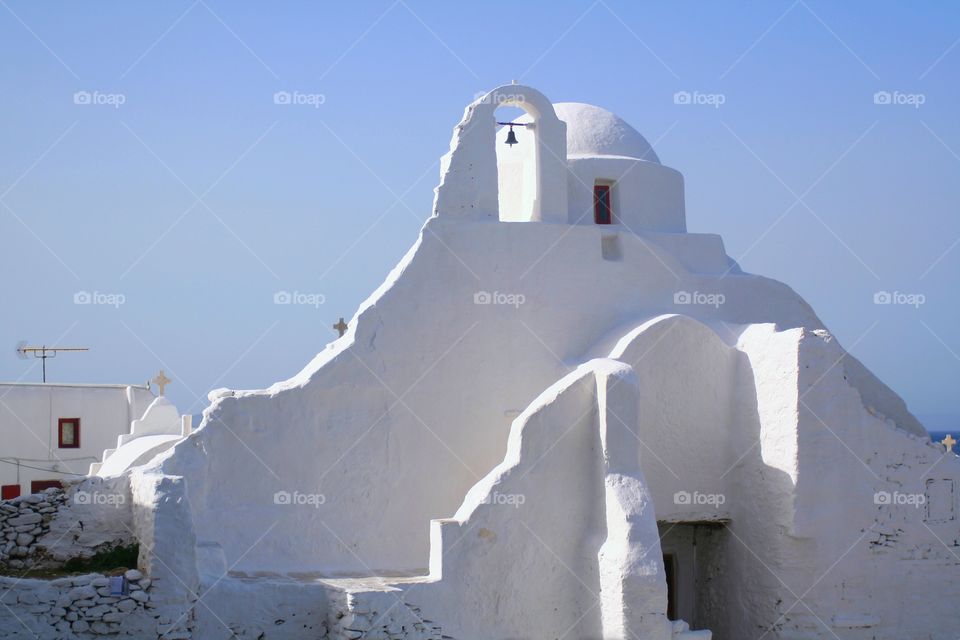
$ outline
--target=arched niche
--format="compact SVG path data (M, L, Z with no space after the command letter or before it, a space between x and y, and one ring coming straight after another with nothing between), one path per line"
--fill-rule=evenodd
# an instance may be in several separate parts
M436 191L434 215L480 219L500 219L495 110L504 106L518 107L528 114L531 126L527 128L533 139L534 184L532 197L524 217L531 221L567 222L567 198L566 125L557 116L550 101L540 92L527 86L511 84L498 87L467 106L463 118L455 129L449 151L441 161L441 181Z

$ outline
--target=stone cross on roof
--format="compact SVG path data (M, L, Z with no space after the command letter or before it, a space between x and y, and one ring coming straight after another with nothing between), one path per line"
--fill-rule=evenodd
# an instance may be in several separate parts
M159 396L163 396L165 392L165 386L173 381L166 377L164 371L160 370L159 374L151 381L157 385L159 390Z
M340 317L338 323L334 324L333 327L335 329L339 332L339 336L342 337L345 333L348 327L348 326L345 322L343 317Z
M947 453L952 452L953 446L958 441L953 438L951 434L947 434L947 435L941 442L945 447Z

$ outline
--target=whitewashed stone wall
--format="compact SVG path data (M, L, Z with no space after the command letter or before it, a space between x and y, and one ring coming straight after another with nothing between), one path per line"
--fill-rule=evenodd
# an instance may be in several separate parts
M400 593L396 591L375 591L354 593L331 593L331 614L328 622L329 632L328 637L332 640L430 640L453 639L443 635L439 624L424 619L420 608L403 600Z
M3 606L3 613L0 617L0 638L92 638L105 635L121 635L129 637L157 637L165 627L170 628L171 620L162 620L160 614L154 614L155 605L151 601L152 581L135 570L126 571L129 593L119 597L111 595L110 578L100 574L90 574L51 580L21 579L14 577L0 577L0 602ZM190 638L189 632L165 635L169 640Z

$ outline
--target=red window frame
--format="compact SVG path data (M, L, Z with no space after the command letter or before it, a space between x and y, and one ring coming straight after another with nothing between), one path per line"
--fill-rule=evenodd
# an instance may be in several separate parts
M58 448L80 448L81 423L79 418L58 418ZM71 444L64 444L64 423L74 423L74 442Z
M613 220L610 185L594 185L594 202L595 224L603 224L607 225L612 224L612 218Z
M10 484L0 486L0 499L5 500L9 500L21 496L21 488L19 484Z

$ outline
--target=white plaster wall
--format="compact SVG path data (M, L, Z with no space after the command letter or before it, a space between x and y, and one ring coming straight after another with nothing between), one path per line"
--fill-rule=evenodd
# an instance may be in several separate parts
M672 315L659 317L645 323L625 336L612 351L611 356L632 366L639 378L640 410L636 434L640 444L639 451L660 521L677 521L718 520L728 518L732 508L728 483L730 466L738 454L731 446L736 440L732 433L738 426L732 419L731 409L737 383L733 350L721 341L712 329L688 317ZM698 501L699 496L724 495L724 501ZM690 501L683 500L689 493Z
M658 163L628 158L599 156L571 158L568 162L569 176L567 182L569 209L568 223L594 225L593 188L597 181L614 183L611 190L614 222L634 231L655 231L675 233L686 233L686 226L683 176L677 171Z
M628 425L637 421L637 381L629 367L601 359L586 364L544 391L513 423L505 459L469 491L453 519L434 521L429 584L410 587L407 593L417 593L426 617L442 621L444 632L461 639L558 637L667 639L670 628L665 616L666 594L654 514Z
M217 400L205 415L204 426L174 450L162 467L171 475L186 475L199 538L221 541L229 562L235 561L262 532L248 522L279 523L255 555L244 556L240 568L280 570L321 569L334 572L416 571L427 566L427 521L453 514L466 491L502 457L510 421L543 389L571 369L601 336L625 324L627 318L648 318L653 310L681 311L706 318L738 318L749 311L759 320L820 325L787 288L763 278L730 275L722 281L692 274L654 243L624 233L621 261L603 260L598 229L587 227L431 221L415 251L363 307L345 337L321 354L299 376L263 392L246 392ZM712 285L742 300L765 300L749 308L674 305L676 289L705 290ZM273 504L277 491L324 494L326 502L319 508ZM478 291L524 294L523 305L473 304ZM323 523L349 539L362 564L343 548ZM502 256L511 256L512 269L502 269Z

